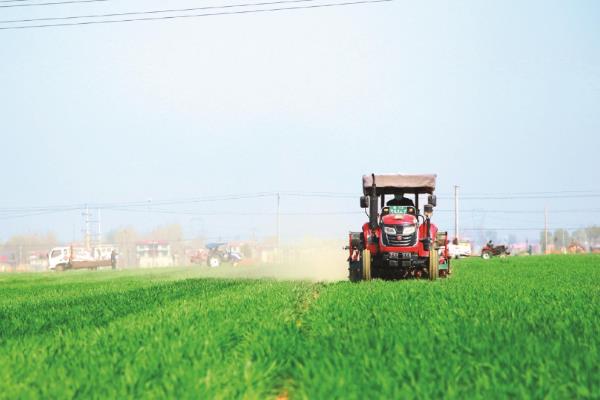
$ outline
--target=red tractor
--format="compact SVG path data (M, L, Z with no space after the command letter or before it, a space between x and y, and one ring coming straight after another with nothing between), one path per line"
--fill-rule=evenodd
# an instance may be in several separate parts
M488 260L494 256L504 257L510 255L510 252L507 246L503 245L493 245L491 241L482 248L481 252L481 256L484 260Z
M393 279L416 278L427 278L431 280L446 276L451 273L448 246L447 232L442 232L430 221L436 204L436 197L433 193L435 189L436 175L371 174L363 176L363 195L360 199L361 208L368 209L369 222L364 224L361 232L349 232L349 277L351 281L370 280L374 278ZM419 206L420 195L429 194L422 214ZM394 196L386 204L386 195ZM412 195L413 199L403 196Z

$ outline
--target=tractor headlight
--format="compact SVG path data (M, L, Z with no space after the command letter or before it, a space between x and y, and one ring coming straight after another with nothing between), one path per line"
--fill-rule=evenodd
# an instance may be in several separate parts
M410 235L414 234L416 230L416 226L414 225L406 225L403 227L403 231L402 234L405 235Z
M384 226L384 232L389 235L394 235L396 234L396 230L395 227L386 226L385 228Z

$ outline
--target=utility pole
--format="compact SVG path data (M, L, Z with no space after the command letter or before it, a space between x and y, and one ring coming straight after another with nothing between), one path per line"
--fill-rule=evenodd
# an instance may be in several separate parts
M97 233L98 237L97 238L97 244L99 244L99 246L102 242L102 234L101 215L101 210L99 207L97 210L97 221L98 219Z
M544 209L544 254L548 254L548 214L547 205Z
M89 250L90 248L90 218L89 208L86 204L85 211L81 214L84 218L84 240L85 248Z
M280 194L278 191L277 196L277 203L276 222L276 245L278 249L280 245Z
M455 230L454 235L456 244L458 244L459 240L459 221L458 208L458 204L459 186L455 184L454 189L454 220Z

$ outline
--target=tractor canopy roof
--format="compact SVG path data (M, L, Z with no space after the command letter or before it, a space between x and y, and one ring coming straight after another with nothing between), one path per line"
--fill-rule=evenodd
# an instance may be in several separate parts
M418 194L427 193L431 194L435 190L436 178L437 174L408 175L410 174L374 174L377 195L386 194L416 193ZM362 179L363 181L363 192L366 196L371 193L373 182L373 175L364 175Z

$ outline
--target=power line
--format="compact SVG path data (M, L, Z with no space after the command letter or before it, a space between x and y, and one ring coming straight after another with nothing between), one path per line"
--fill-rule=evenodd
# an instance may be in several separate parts
M53 17L38 18L14 20L4 20L0 21L0 24L13 23L25 23L41 21L52 21L78 19L89 18L102 18L124 16L157 14L162 13L185 12L216 9L223 9L241 7L252 7L279 4L310 2L318 1L320 0L281 0L275 1L254 3L238 4L234 4L219 6L210 6L189 8L171 9L165 9L145 11L140 11L116 13L82 15L75 16Z
M559 190L557 191L543 191L521 192L510 192L488 193L473 193L469 194L472 196L476 195L481 196L508 196L531 195L545 195L568 194L590 194L596 191L590 190Z
M208 216L222 216L226 215L235 216L275 216L279 214L276 212L262 212L240 211L204 211L184 210L180 211L174 210L156 209L152 208L148 210L115 208L109 208L110 211L126 212L147 213L169 214L176 215ZM280 212L279 215L286 216L305 216L348 215L363 214L363 211L296 211L292 212Z
M543 209L537 210L498 210L476 209L466 209L461 211L461 213L480 213L513 214L541 214L545 213ZM600 212L600 209L561 209L557 210L548 210L548 212L552 214L559 213L595 213ZM454 212L453 210L445 209L439 209L434 212Z
M357 198L357 194L352 194L338 193L340 194L325 192L281 192L281 194L286 196L293 197L305 197L328 198L337 198L335 199L344 198L353 198L351 199Z
M461 228L461 230L466 231L541 231L543 232L545 228L543 227L536 227L510 228L506 227L496 228L478 228L472 227L474 228ZM562 229L570 231L573 230L585 229L588 227L558 227L554 228L548 228L548 231Z
M270 12L276 12L290 10L312 9L329 7L348 6L352 5L390 2L395 0L359 0L355 1L337 3L319 4L303 6L283 7L277 8L244 10L232 11L226 11L214 13L192 14L152 17L132 18L113 20L85 21L68 23L29 25L24 25L9 27L0 27L0 30L5 30L28 29L39 28L60 27L86 25L119 23L145 21L172 20L172 19L191 18L243 14ZM79 1L108 1L106 0L76 0ZM7 6L0 6L1 7L9 7Z
M151 206L147 209L103 206L105 207L94 207L103 210L121 212L146 213L155 214L184 215L197 216L275 216L276 212L230 211L212 211L190 210L179 210L157 209ZM322 216L345 215L362 215L364 211L303 211L281 212L280 215L285 216ZM15 219L27 217L32 217L71 211L78 211L82 209L80 206L76 208L68 208L56 210L40 211L10 215L0 216L0 220ZM518 211L512 212L509 210L462 210L466 213L472 212L477 213L483 212L488 213L511 214L543 214L543 211ZM586 210L583 209L579 210L556 210L555 213L572 213L576 212L583 213L599 213L600 209L594 209ZM439 213L450 213L454 210L447 210L444 209L435 211Z
M232 211L217 211L179 210L171 210L151 208L147 210L126 208L110 207L105 208L105 210L128 212L143 212L189 215L274 215L277 213L271 212ZM337 210L333 211L307 211L281 212L281 215L345 215L358 214L362 215L364 211ZM524 214L543 214L544 210L526 211L494 210L462 210L466 213L482 213L515 214L519 215ZM600 213L600 209L580 209L578 210L556 210L555 213ZM454 210L444 209L434 211L438 213L452 213Z
M18 214L14 215L0 216L0 220L5 220L23 218L35 216L54 214L69 211L79 210L79 208L75 208L71 209L63 209L59 210L41 211L33 212Z
M461 200L516 200L539 199L553 199L576 198L596 198L600 197L600 194L594 193L588 194L582 194L548 195L523 195L521 196L517 195L495 196L465 196L461 197Z
M174 205L221 201L235 200L265 197L275 197L279 192L282 196L293 197L305 197L328 198L338 199L345 198L355 198L356 194L329 192L313 192L291 191L269 192L261 192L241 194L221 195L215 195L180 199L162 200L141 200L126 202L92 203L90 202L66 205L26 207L18 207L0 208L0 213L6 212L47 211L68 210L82 208L87 204L91 207L95 208L118 207L146 207L149 205ZM538 213L543 211L533 210L496 210L474 209L465 209L463 212L531 213ZM551 213L558 212L577 212L596 211L592 209L566 209L564 210L550 210ZM600 196L600 194L593 193L582 197L594 196L595 197ZM492 199L494 198L481 197L482 200ZM450 211L437 209L439 211ZM559 193L557 192L546 192L549 193ZM516 199L520 197L510 197Z
M164 207L191 204L199 204L212 202L229 201L252 199L277 196L277 192L260 192L258 193L212 196L182 199L151 201L153 200L125 202L97 203L87 203L51 206L0 208L0 219L18 218L22 217L79 210L84 209L86 204L91 208L124 211L137 211L141 208L151 208L157 210L153 207L160 206ZM513 210L509 209L505 210L494 209L490 210L486 209L462 209L462 213L518 214L542 214L544 210ZM549 210L550 214L569 213L595 213L600 212L599 208L565 209ZM330 197L330 194L319 194L316 192L303 193L299 192L280 192L282 196L297 197ZM436 212L449 213L454 211L451 209L436 209ZM334 211L337 213L362 213L362 211ZM182 213L195 213L196 211L191 210ZM178 211L168 210L171 213Z
M595 193L591 191L560 191L556 192L532 192L497 194L474 194L461 196L461 200L512 200L535 199L587 198L593 198L600 197L600 193ZM356 198L358 194L329 192L281 192L289 196L300 197L338 198ZM454 196L438 195L437 199L454 200Z
M92 208L97 208L101 209L113 207L144 207L160 205L173 205L188 204L208 202L224 201L248 199L274 196L276 192L256 192L258 193L226 195L222 195L199 197L175 200L163 200L155 201L151 200L126 202L96 203L84 203L65 205L49 206L0 208L0 213L23 212L34 212L43 211L47 212L62 211L67 211L81 209L87 205Z
M38 6L50 6L81 3L105 2L111 0L69 0L67 1L52 2L42 3L25 3L5 5L0 5L0 8L29 7ZM21 0L14 0L17 1L23 1ZM2 2L8 2L7 0Z

